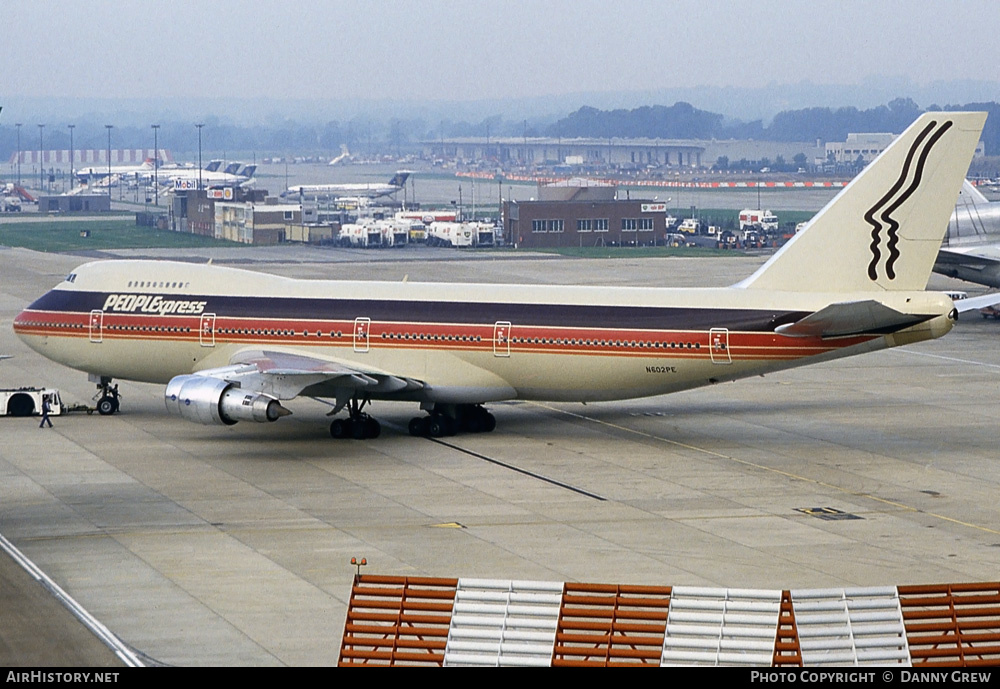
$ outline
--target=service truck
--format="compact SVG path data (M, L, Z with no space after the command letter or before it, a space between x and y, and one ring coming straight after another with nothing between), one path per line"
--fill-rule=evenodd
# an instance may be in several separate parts
M44 403L48 402L50 416L57 416L63 414L64 410L59 391L54 389L31 387L24 387L15 389L0 389L0 415L20 417L41 415Z
M748 229L757 229L764 232L773 232L778 230L778 219L770 210L750 209L743 209L739 215L739 228L741 232Z

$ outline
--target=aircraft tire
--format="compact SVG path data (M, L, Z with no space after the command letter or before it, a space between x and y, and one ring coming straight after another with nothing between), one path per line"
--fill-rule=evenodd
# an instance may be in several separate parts
M468 414L464 416L461 425L463 431L471 433L481 433L484 429L484 419L480 409L474 407Z
M427 420L426 429L426 434L432 438L439 438L447 434L446 417L440 416L432 416Z
M117 410L117 405L114 399L109 396L102 396L97 404L97 410L100 415L105 416L114 414Z
M409 423L408 429L411 436L420 437L427 435L427 417L412 417Z
M495 417L490 413L484 411L484 415L483 432L491 432L495 430L497 423Z
M370 439L379 438L381 431L381 425L376 419L369 417L364 421L365 433L366 437Z
M344 439L351 435L351 424L350 420L340 419L335 419L330 426L330 435L335 439Z

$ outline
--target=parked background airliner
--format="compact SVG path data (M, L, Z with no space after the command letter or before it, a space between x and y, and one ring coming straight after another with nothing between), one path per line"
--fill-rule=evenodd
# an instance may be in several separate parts
M401 190L404 186L411 173L407 171L397 171L387 183L339 183L298 185L290 187L279 195L283 198L331 198L342 197L369 198L373 199L394 194Z
M986 117L984 113L936 113L923 115L751 277L729 288L696 289L397 283L296 280L215 266L153 261L107 261L84 264L16 317L13 329L34 351L91 375L106 391L114 378L166 384L165 402L169 412L200 423L231 424L240 420L273 421L291 412L281 403L300 395L336 400L333 415L346 407L347 417L333 420L330 430L335 437L375 437L380 425L364 411L371 400L415 401L430 415L409 422L413 435L492 430L496 420L481 405L500 400L600 401L656 395L931 339L949 332L958 313L948 296L923 291ZM117 401L110 394L101 399L101 412L114 413Z
M1000 287L1000 202L991 202L966 180L949 223L948 234L935 263L934 272L968 281L993 287Z

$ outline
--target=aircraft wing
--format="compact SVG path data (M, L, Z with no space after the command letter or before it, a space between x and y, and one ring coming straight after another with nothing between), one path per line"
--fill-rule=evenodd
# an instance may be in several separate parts
M1000 287L1000 245L994 243L969 246L954 246L940 249L934 263L933 270L937 273L993 287Z
M972 247L960 250L941 248L935 261L935 267L960 266L974 270L982 270L989 266L1000 264L1000 252L994 247Z
M424 388L424 382L415 379L397 376L385 371L327 357L323 358L278 350L242 350L232 357L230 366L200 371L199 375L223 379L239 384L241 389L266 394L281 400L288 400L301 395L337 399L334 414L358 391L376 393L408 392Z
M992 293L976 297L961 299L954 303L959 313L964 313L970 311L984 308L1000 304L1000 293Z
M874 300L859 301L833 304L795 322L778 326L775 330L779 334L795 337L813 337L832 338L862 335L885 335L921 323L933 316L908 314L897 311Z

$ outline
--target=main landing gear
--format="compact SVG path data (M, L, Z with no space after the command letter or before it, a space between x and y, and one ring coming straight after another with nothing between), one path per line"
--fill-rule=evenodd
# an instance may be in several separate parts
M338 439L352 438L357 440L377 438L380 434L381 427L378 421L361 410L369 403L367 399L360 401L356 399L352 399L347 406L350 418L344 419L335 419L330 426L330 433L333 438Z
M93 398L98 401L96 407L99 414L104 416L116 414L120 408L120 401L121 397L116 384L112 386L112 378L102 376L97 386L98 391Z
M437 404L427 417L415 417L410 420L408 427L410 435L435 438L453 435L459 432L479 433L484 432L492 432L496 426L496 418L480 405L463 404L457 405L443 405Z
M464 404L452 405L435 404L428 416L411 418L408 427L410 434L414 436L437 438L454 435L460 432L477 433L494 431L496 424L496 418L481 405ZM346 405L350 417L334 419L330 426L330 435L336 439L373 439L379 437L381 430L380 423L362 410L368 405L369 399L351 399Z

